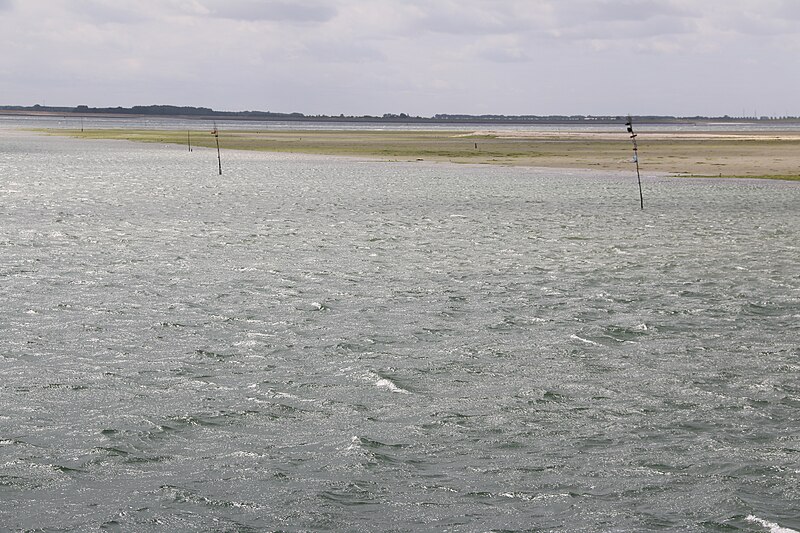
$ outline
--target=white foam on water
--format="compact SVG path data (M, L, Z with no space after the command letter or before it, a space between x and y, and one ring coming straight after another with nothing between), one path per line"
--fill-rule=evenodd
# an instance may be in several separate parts
M373 382L378 388L382 388L394 393L410 394L411 392L399 386L390 379L383 376L375 372L370 371L365 373L362 377L365 381Z
M380 388L385 388L394 393L409 394L409 391L402 388L398 386L393 382L387 378L381 378L376 382L376 386Z
M598 343L578 336L573 334L569 337L576 340L578 340L587 344L595 346L600 346L602 345Z
M571 497L568 493L546 494L532 494L520 492L505 492L498 494L498 496L511 499L519 499L525 501L537 501L553 499L562 499Z
M261 346L263 343L259 341L255 340L248 340L244 341L234 342L234 346L240 347L238 346L249 347L254 347Z
M749 522L756 523L768 529L772 533L800 533L796 530L789 528L783 527L776 523L771 522L757 517L753 515L750 515L745 519Z

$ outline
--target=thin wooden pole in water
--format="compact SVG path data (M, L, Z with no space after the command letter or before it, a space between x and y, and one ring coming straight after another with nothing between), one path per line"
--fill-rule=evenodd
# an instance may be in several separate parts
M213 129L212 133L215 137L217 150L218 152L219 175L222 175L221 158L219 140L219 133L215 122L214 126L214 131Z
M640 207L642 211L644 207L643 204L643 195L642 188L639 165L638 156L638 147L636 139L637 135L634 131L632 123L632 119L629 114L626 122L627 130L630 135L633 145L633 150L634 154L633 158L636 165L637 178L639 190L640 198Z

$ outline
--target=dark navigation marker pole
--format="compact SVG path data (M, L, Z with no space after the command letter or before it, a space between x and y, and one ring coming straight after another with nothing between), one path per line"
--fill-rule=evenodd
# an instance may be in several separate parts
M191 137L190 130L187 130L187 141L189 152L192 152L191 139Z
M217 149L218 153L219 175L222 175L221 160L219 141L219 134L218 129L216 125L216 123L214 123L214 129L211 133L215 136L216 144Z
M633 153L634 151L633 160L636 165L637 178L640 196L640 206L643 211L643 207L643 196L638 157L638 147L636 139L637 135L634 131L632 123L632 119L630 115L628 115L626 124L628 133L629 133L633 144Z

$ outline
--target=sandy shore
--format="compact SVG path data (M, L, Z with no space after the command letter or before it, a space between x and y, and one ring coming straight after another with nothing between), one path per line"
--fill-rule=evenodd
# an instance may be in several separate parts
M458 163L564 168L578 168L633 172L632 145L626 133L491 131L393 131L389 130L283 131L262 131L221 131L219 139L222 150L234 149L363 157L392 161L436 161ZM766 177L800 180L800 135L796 132L746 133L730 132L666 132L650 133L643 131L638 136L641 174L666 174L680 176ZM117 130L46 130L50 133L84 138L123 139L136 141L187 144L187 131ZM194 146L215 147L215 139L207 130L191 133Z

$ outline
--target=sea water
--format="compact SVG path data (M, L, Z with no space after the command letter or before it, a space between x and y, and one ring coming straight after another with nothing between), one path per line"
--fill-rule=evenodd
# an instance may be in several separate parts
M614 173L362 160L225 151L219 176L215 150L56 138L13 130L0 137L0 523L5 530L52 531L643 531L789 531L800 528L800 184L793 182L667 178L643 174L645 209L640 211L635 170Z

